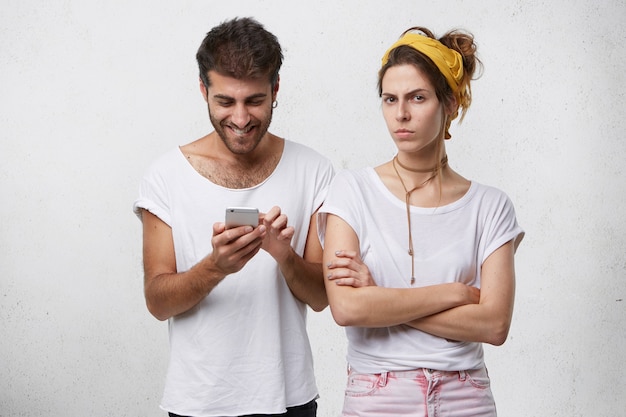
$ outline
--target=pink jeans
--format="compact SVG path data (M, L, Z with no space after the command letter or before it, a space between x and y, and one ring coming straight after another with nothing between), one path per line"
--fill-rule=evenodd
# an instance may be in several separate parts
M454 372L419 369L411 371L389 372L378 374L360 374L353 371L349 372L342 416L375 417L403 416L430 417L497 416L496 409L486 368Z

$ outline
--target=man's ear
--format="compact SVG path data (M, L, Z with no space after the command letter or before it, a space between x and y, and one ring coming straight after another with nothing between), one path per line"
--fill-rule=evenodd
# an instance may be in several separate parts
M280 75L278 75L278 76L275 83L273 87L272 96L272 101L275 101L276 99L279 88L280 80Z
M199 85L201 93L205 101L208 103L208 92L207 88L201 78L199 78Z

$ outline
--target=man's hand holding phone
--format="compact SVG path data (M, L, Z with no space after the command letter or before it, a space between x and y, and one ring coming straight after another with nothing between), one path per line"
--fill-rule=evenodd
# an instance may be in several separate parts
M210 256L213 260L213 264L225 274L229 274L237 272L242 269L249 260L258 253L266 235L266 227L259 223L258 209L250 208L230 207L226 209L225 223L218 222L213 225L213 232L212 241L213 251Z

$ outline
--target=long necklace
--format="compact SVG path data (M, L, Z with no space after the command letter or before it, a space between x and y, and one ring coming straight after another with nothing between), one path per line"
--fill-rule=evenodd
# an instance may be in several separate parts
M400 163L396 154L392 161L393 168L405 192L405 198L407 218L408 228L408 253L411 257L411 276L410 283L412 286L415 282L414 269L415 269L414 262L414 252L411 225L410 202L410 195L416 190L424 186L438 175L439 171L447 165L448 160L447 155L443 157L439 166L429 169L416 169L407 167ZM421 173L432 173L432 175L423 182L409 191L406 186L396 166L396 163L406 170Z

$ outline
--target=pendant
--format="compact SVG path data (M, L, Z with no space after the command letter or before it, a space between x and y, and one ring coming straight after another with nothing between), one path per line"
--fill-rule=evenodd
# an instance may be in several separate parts
M415 277L411 277L410 283L412 286L415 282Z

